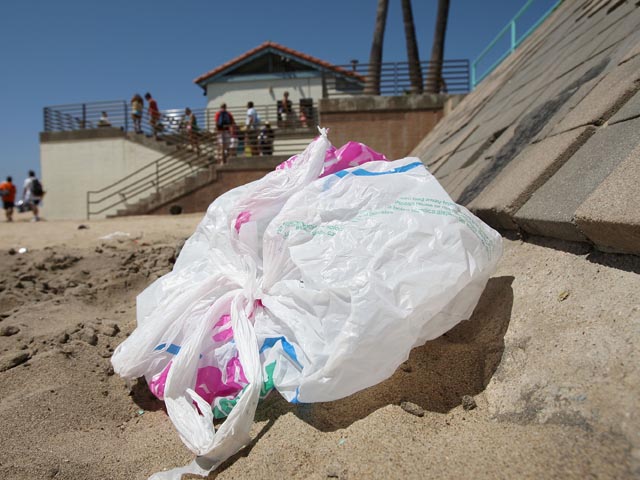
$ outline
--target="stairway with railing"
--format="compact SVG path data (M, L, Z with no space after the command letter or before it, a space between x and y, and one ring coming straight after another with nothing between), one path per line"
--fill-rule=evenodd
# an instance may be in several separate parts
M187 129L184 109L162 110L157 122L151 122L148 111L144 112L140 131L135 132L130 103L124 100L71 104L45 107L43 111L44 133L83 131L82 138L91 138L92 130L98 132L102 129L120 130L127 139L159 152L159 157L133 172L107 186L86 193L86 217L110 215L150 211L173 194L178 197L187 187L194 188L216 179L218 165L223 162L253 161L256 155L283 160L305 148L315 135L319 119L318 109L311 99L306 99L298 107L300 115L293 115L285 119L281 115L276 104L254 105L263 126L268 122L274 128L264 136L255 131L245 131L243 126L246 115L246 107L229 105L228 110L235 118L229 147L223 149L215 123L216 109L191 109L200 129ZM381 74L381 95L403 95L411 91L407 62L383 63ZM370 65L353 63L349 68L357 82L348 85L329 75L323 78L323 98L329 98L344 95L358 95L364 92L362 86ZM445 60L443 75L447 91L465 93L469 86L469 65L467 60ZM431 70L430 62L421 62L426 77Z
M276 127L274 135L277 140L269 147L255 145L256 131L253 137L253 149L245 140L245 133L239 127L235 129L234 141L223 153L215 126L215 111L208 109L192 109L200 129L187 129L183 110L166 110L161 112L159 120L152 122L147 111L143 113L140 132L134 132L128 103L123 101L112 101L48 107L44 109L44 128L46 132L115 128L122 130L128 139L164 154L159 158L107 186L86 193L86 217L140 212L154 207L160 202L182 194L186 185L193 189L216 179L216 170L223 160L233 163L241 157L249 157L256 154L268 154L270 158L284 159L304 148L315 134L316 114L310 113L308 124L292 123L284 128ZM257 106L262 119L277 121L277 112L273 106ZM238 107L229 110L242 120L245 110Z
M190 178L195 178L210 170L215 162L216 143L215 138L205 135L201 135L196 142L186 130L173 132L170 137L164 138L160 137L158 141L166 142L170 151L164 155L109 185L94 191L88 191L86 195L87 203L86 213L88 219L92 216L108 214L113 215L118 209L120 214L125 214L128 208L140 207L140 201L152 205L154 200L168 187ZM146 111L141 120L142 133L128 132L128 138L135 140L138 136L153 139L154 127ZM127 124L129 120L114 114L113 120ZM111 124L112 116L108 116Z

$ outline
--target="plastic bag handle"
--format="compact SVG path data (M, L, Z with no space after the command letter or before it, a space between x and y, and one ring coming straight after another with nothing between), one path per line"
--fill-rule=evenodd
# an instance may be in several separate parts
M210 319L216 318L225 313L231 301L230 311L231 323L240 361L249 384L241 394L239 400L217 432L213 424L213 414L209 404L187 385L194 383L200 345L211 329L211 322L207 321L202 322L197 333L193 335L176 356L172 367L167 378L165 389L165 402L168 413L184 443L200 457L186 466L155 474L150 479L156 480L178 480L186 473L205 475L239 450L251 440L250 431L257 406L262 382L262 375L257 338L253 325L249 318L248 310L253 308L254 291L256 286L255 269L250 267L253 273L248 275L249 280L244 290L238 289L227 293L217 300L208 311L205 318Z

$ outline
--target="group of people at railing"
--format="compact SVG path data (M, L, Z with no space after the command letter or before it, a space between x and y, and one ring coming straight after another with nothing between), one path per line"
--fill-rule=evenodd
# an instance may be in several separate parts
M253 101L247 102L244 119L236 121L232 112L223 104L217 112L207 109L194 111L188 107L183 112L173 110L161 111L155 98L148 92L143 96L136 93L129 102L120 103L116 102L104 102L95 105L87 104L63 106L67 109L45 108L45 128L55 131L59 123L63 130L109 127L151 136L157 139L161 136L178 147L190 149L200 155L202 151L215 157L218 162L225 163L231 158L237 156L270 156L274 154L274 142L276 133L271 123L276 124L279 129L309 128L314 125L313 99L300 99L300 105L295 107L287 91L273 106L263 105L256 108ZM76 114L81 111L82 121L77 125L68 126L60 122L56 123L56 116L71 115ZM232 109L236 116L244 115L238 106ZM95 118L100 111L99 121ZM258 112L264 116L263 120Z
M185 144L199 155L201 150L202 143L215 136L217 161L221 163L227 163L228 159L242 153L248 156L272 155L275 133L269 120L262 122L252 100L247 103L246 117L243 125L238 125L231 112L227 111L227 106L223 103L215 115L214 123L215 127L208 125L208 129L201 129L198 123L198 117L189 107L185 108L184 114L179 121L176 116L164 116L158 107L157 101L148 93L143 97L136 93L131 100L131 116L135 133L143 133L144 104L146 99L148 105L147 112L150 133L157 139L161 133L182 136L182 143ZM298 125L293 119L293 111L292 103L288 98L289 92L285 92L283 100L278 102L278 125L283 127ZM106 112L102 112L101 122L104 126L111 125ZM306 126L306 116L303 115L303 125Z
M152 134L156 139L162 127L161 120L162 115L159 109L157 102L148 91L144 97L148 105L148 116ZM142 127L142 123L144 107L144 100L140 94L135 94L131 100L131 116L135 133L143 133Z
M217 138L217 158L219 163L225 164L228 159L237 155L239 151L251 156L272 155L275 133L269 121L262 122L252 101L248 101L247 105L246 118L243 126L239 127L232 114L227 109L226 103L222 103L215 115L214 121Z

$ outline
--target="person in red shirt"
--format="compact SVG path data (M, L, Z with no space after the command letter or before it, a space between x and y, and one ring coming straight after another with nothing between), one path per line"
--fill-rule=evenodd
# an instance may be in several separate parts
M148 104L148 108L149 120L152 130L153 136L157 139L159 128L159 122L161 115L156 100L152 98L151 94L147 92L145 95L145 99L147 100Z
M3 206L6 216L7 222L13 222L13 212L16 193L16 188L12 181L12 177L8 176L5 182L0 183L0 195L2 196Z

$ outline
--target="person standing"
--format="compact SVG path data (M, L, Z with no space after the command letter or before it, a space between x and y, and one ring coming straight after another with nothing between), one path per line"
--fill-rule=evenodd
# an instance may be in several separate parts
M293 110L293 106L292 102L289 98L289 92L285 91L283 94L283 99L279 102L278 111L278 119L280 123L279 126L290 127L292 123Z
M259 154L258 145L258 130L259 118L253 102L249 101L247 105L247 111L245 124L246 130L246 143L249 145L252 156L256 156Z
M230 137L231 129L235 122L233 117L230 112L227 111L226 103L222 103L219 110L215 116L215 120L217 133L218 151L218 156L220 164L225 164L229 153Z
M41 182L38 180L34 171L30 170L24 183L22 195L23 202L30 205L34 216L32 221L40 221L39 212L39 208L44 192Z
M13 215L14 205L16 193L16 188L12 181L12 176L7 176L6 181L0 184L0 195L2 196L3 206L5 213L7 222L13 222Z
M139 94L135 94L131 100L131 115L133 123L135 133L142 133L141 123L142 119L143 109L143 99Z
M274 131L271 126L269 121L266 121L260 132L259 140L261 155L268 156L273 155Z
M106 111L102 111L100 119L98 123L98 127L111 127L111 124L109 120L108 115Z
M151 127L153 136L157 139L159 128L161 114L159 110L158 105L156 101L148 91L145 95L145 99L147 100L148 104L148 108L149 120Z

